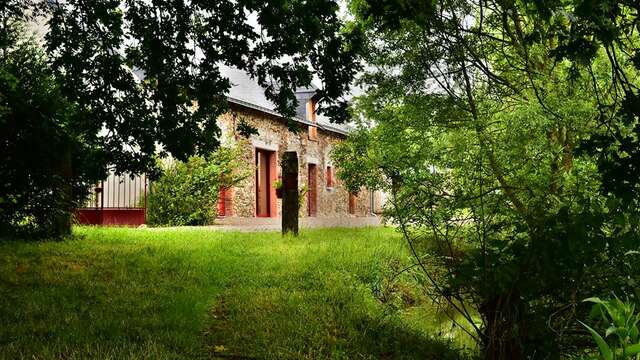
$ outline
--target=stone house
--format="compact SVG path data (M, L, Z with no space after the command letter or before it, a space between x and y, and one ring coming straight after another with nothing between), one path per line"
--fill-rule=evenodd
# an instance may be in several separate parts
M297 132L290 131L286 120L275 111L275 106L265 98L263 89L243 71L225 67L221 74L230 79L232 86L228 95L230 110L217 119L222 135L221 142L222 146L238 143L244 148L244 159L248 168L254 169L254 174L235 187L221 191L217 210L219 217L227 220L255 218L278 218L281 212L281 200L277 197L275 184L281 177L279 161L281 154L286 151L296 151L299 163L299 185L309 190L301 201L300 217L340 218L372 216L381 212L385 194L370 192L364 188L356 194L350 194L336 176L337 168L332 162L330 154L336 144L346 138L350 128L333 124L326 118L316 114L316 88L301 89L296 93L299 103L296 119L301 130ZM139 225L146 221L146 194L150 185L145 176L111 175L106 180L96 185L95 192L77 212L78 222L86 224L123 225ZM236 133L238 121L243 121L257 129L258 133L248 139Z
M226 67L224 76L228 77L233 85L228 96L231 111L220 117L218 122L223 134L222 144L237 141L246 149L245 153L247 165L255 168L255 174L234 188L222 191L218 208L219 215L226 217L280 217L281 201L276 195L275 183L282 177L279 163L280 155L286 151L296 151L299 159L299 185L309 190L301 203L300 216L332 217L353 216L370 216L381 211L382 195L363 189L356 195L348 192L336 175L337 170L331 159L331 151L336 144L345 138L349 130L348 127L331 124L327 118L316 114L315 88L301 89L296 94L299 103L296 120L301 131L295 132L290 131L285 120L274 110L275 106L265 98L263 89L244 72ZM240 137L235 131L237 123L242 120L257 129L259 135L253 135L248 139Z

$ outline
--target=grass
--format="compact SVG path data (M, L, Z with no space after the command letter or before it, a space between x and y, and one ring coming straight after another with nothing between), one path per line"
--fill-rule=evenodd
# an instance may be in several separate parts
M459 353L449 349L459 344L436 339L434 335L442 330L437 313L415 290L410 278L402 276L391 282L396 270L409 263L410 257L401 238L393 230L383 228L312 230L304 231L299 238L283 237L276 233L247 233L215 232L204 229L140 229L80 227L76 229L74 239L62 242L34 242L0 241L0 357L39 359L120 358L159 359L202 358L335 359L400 358L440 359L457 358Z

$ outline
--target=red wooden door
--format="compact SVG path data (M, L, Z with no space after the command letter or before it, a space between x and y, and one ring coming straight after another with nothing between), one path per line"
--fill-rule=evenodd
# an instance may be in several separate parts
M309 187L308 196L308 202L307 200L308 208L308 216L316 216L317 212L317 166L314 164L308 164L308 189Z
M256 215L259 217L270 217L270 198L271 188L269 158L269 152L256 149L256 177L255 181L256 185Z

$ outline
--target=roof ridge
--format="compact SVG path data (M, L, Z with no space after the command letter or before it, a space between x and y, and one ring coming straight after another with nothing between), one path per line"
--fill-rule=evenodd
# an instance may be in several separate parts
M232 103L233 103L266 113L282 118L284 118L284 116L276 111L247 101L235 98L231 96L227 96L227 100ZM308 125L315 126L323 130L331 132L338 133L344 135L348 135L348 131L329 125L329 126L321 124L317 122L312 122L308 120L295 116L291 118L303 124Z

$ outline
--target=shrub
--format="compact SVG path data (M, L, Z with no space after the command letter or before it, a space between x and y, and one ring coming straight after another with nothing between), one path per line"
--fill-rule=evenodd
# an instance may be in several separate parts
M192 157L186 162L175 161L165 165L163 175L151 185L148 200L148 216L147 220L150 225L179 226L186 225L204 225L212 223L216 215L216 206L220 189L234 186L251 174L251 170L242 160L242 150L240 146L222 147L206 158L197 156Z
M21 238L36 237L61 237L70 234L72 210L87 195L89 184L103 177L104 169L95 155L95 148L86 142L86 138L80 134L82 117L76 105L64 96L44 53L35 40L28 38L21 24L14 24L2 29L12 35L9 43L3 44L3 54L0 58L0 179L0 236L13 236Z
M640 321L640 315L636 308L636 304L628 299L623 301L616 297L605 301L595 297L584 300L593 303L592 315L599 323L599 327L603 328L602 334L584 323L580 322L589 332L597 345L600 358L607 360L621 359L637 359L640 352L640 332L637 325Z

